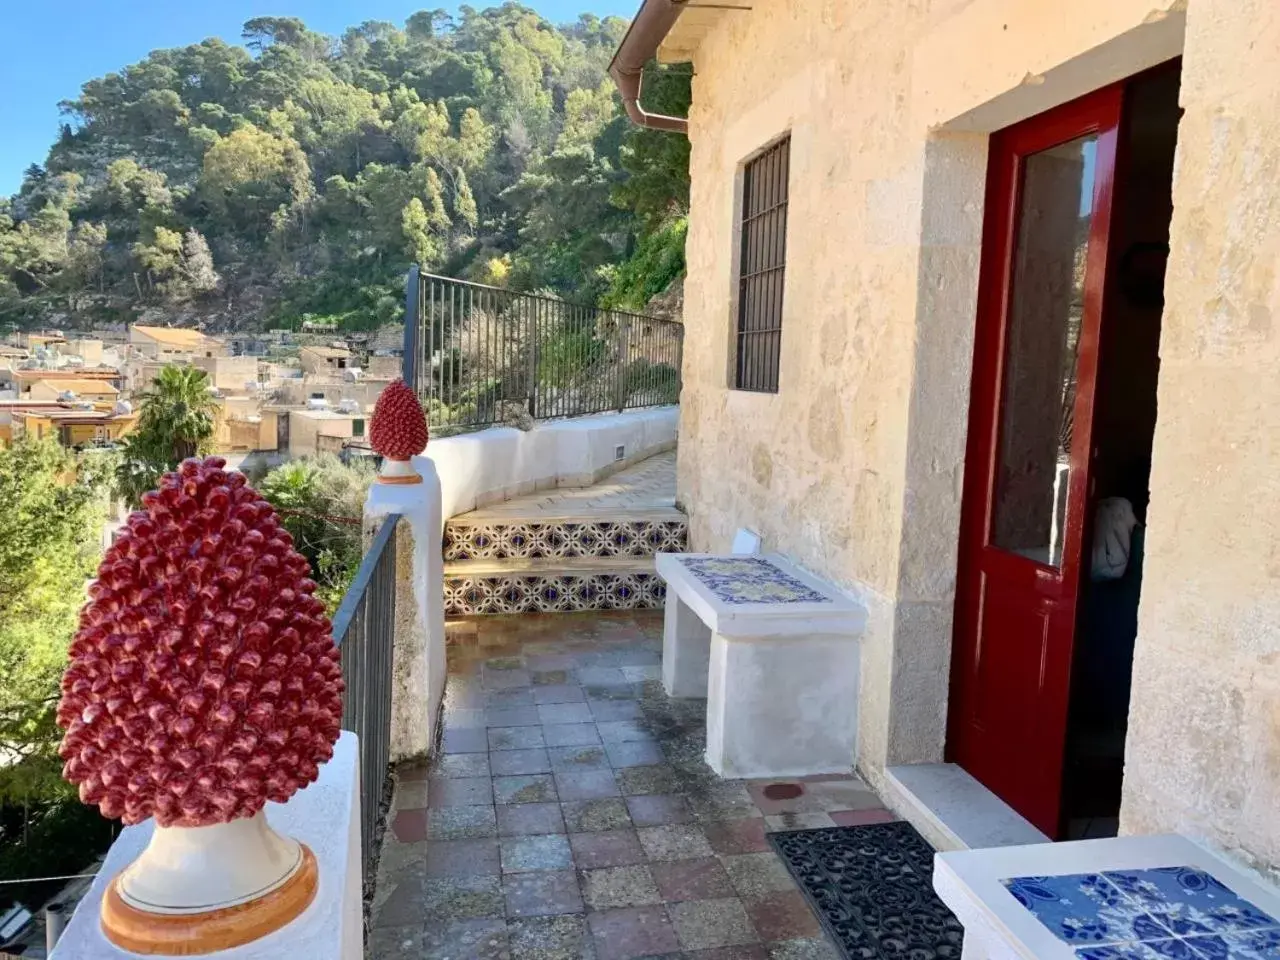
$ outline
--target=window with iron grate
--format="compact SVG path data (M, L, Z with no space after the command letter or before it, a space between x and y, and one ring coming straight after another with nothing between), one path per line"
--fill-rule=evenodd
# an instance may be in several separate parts
M738 389L761 392L778 392L786 241L790 137L772 146L745 165L742 182L742 211L734 385Z

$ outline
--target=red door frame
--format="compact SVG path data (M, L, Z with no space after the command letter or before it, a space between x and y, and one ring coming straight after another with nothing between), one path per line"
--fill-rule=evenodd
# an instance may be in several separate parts
M1072 659L1080 578L1087 554L1093 405L1098 367L1100 329L1108 270L1108 245L1124 87L1122 81L991 135L959 547L947 753L1050 837L1060 836L1061 794ZM1025 157L1091 133L1097 133L1094 190L1077 358L1077 377L1062 565L1057 569L990 545L1012 269ZM1037 748L1020 757L1001 747L1002 730L977 730L978 669L1001 669L1000 663L982 663L982 590L991 577L1021 592L1045 611L1035 716L1027 718ZM1025 677L1006 676L1000 682L1025 682Z

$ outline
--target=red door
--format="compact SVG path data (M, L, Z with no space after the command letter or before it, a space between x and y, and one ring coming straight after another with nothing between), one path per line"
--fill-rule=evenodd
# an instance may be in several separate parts
M1048 835L1058 836L1072 650L1089 512L1090 437L1122 90L1118 84L999 132L991 138L960 543L948 750L953 759Z

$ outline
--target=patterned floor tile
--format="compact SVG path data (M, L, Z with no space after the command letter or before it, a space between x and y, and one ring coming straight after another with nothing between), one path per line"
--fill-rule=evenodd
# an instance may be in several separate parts
M488 777L450 778L433 777L429 782L428 806L433 808L481 805L492 803L492 780Z
M505 690L522 688L531 686L531 679L527 670L521 669L482 671L481 680L482 686L486 691L495 690Z
M487 732L484 727L461 728L449 728L447 724L442 737L442 752L447 754L484 752L488 750Z
M736 894L731 882L721 863L716 858L704 858L651 863L650 868L664 901L671 902L690 900L719 899L732 897Z
M800 892L796 890L771 893L746 904L747 910L755 929L763 940L770 941L818 937L822 935L820 925Z
M659 904L663 901L648 867L644 865L609 866L601 869L586 869L582 870L583 899L591 909L596 910L624 907L634 907Z
M647 956L654 957L677 952L681 947L665 910L660 906L649 906L598 911L588 915L588 921L597 954L598 960L630 960Z
M554 748L549 751L551 768L556 772L568 772L591 769L609 769L610 765L608 757L602 745L588 745Z
M483 753L441 755L438 759L433 770L433 775L442 778L464 778L489 777L491 773L488 764L488 755Z
M795 884L782 861L774 852L767 852L725 856L722 861L739 895L745 899L757 899L770 893L796 890Z
M721 899L692 901L669 904L668 911L681 946L688 950L707 949L756 942L759 938L741 901L735 897Z
M596 723L601 739L605 744L640 741L653 741L653 737L642 721L630 720L620 720L616 721L600 721Z
M554 775L557 789L563 801L594 799L620 796L620 792L612 771L605 769L600 770L583 770L568 772L559 772Z
M880 809L871 809L844 811L836 811L828 814L834 823L839 826L854 826L888 822L898 819L892 811L882 808Z
M576 684L561 684L535 687L533 691L534 702L539 705L552 705L568 703L583 703L586 698L582 688Z
M573 866L571 848L565 835L553 834L502 838L500 842L501 865L503 873L515 873L537 871L568 870Z
M508 917L531 917L583 913L584 906L576 873L572 870L553 870L532 872L508 873L503 879L503 887Z
M490 766L494 776L525 775L552 772L547 749L543 748L496 751L490 754ZM539 730L533 727L524 729Z
M655 794L651 795L628 796L625 801L632 820L637 826L654 826L688 822L692 820L692 814L683 798L677 794ZM716 852L747 852L734 850ZM706 832L710 840L710 831Z
M493 806L481 805L438 808L427 810L426 831L426 839L430 841L483 838L497 836L496 820Z
M508 933L511 956L520 960L589 960L595 955L584 916L522 917L508 920Z
M453 960L505 960L509 955L506 923L496 919L476 919L455 922L436 928L428 926L423 942L423 957L449 957Z
M619 829L630 826L631 822L626 805L621 798L604 798L603 799L563 802L561 806L566 827L569 833L592 832Z
M484 720L487 727L536 726L541 724L542 720L536 707L530 706L519 706L503 708L486 708L484 712Z
M536 774L532 775L494 777L493 782L494 799L497 804L545 803L558 800L555 782L550 774Z
M627 766L613 771L623 796L651 794L669 794L679 790L682 782L671 767L664 765L652 765L650 766ZM624 747L649 746L649 744L626 743L610 745Z
M675 824L655 827L641 828L636 832L649 860L663 861L705 858L714 855L710 845L699 827L694 824Z
M588 703L593 718L597 721L609 722L640 719L643 715L641 705L633 700L593 700Z
M532 691L526 688L511 688L513 689L492 690L484 691L483 702L484 707L491 710L520 707L534 706L534 701Z
M572 834L569 837L576 866L580 868L600 868L642 863L646 860L645 852L639 843L635 831L631 829Z
M500 866L497 841L493 839L473 839L475 840L433 841L426 846L425 871L428 877L491 876L500 874Z
M608 756L610 765L615 768L646 766L664 763L665 758L657 742L648 740L627 742L611 742L605 744L605 751Z
M781 941L769 944L768 960L841 960L841 955L829 941L822 937Z
M829 814L821 812L809 812L807 813L787 813L766 817L766 828L769 832L829 828L837 825Z
M544 738L548 748L597 744L601 743L599 736L594 723L584 723L548 724L543 727Z
M728 855L761 852L770 850L766 835L766 823L762 817L716 821L702 824L702 828L715 853Z
M681 956L683 960L769 960L769 954L766 944L750 944L694 951L686 951Z
M491 727L488 731L488 750L492 752L542 748L546 746L541 726L524 725L508 727Z
M542 802L496 806L498 834L501 837L564 833L565 827L559 802Z
M590 723L594 720L589 707L584 701L579 703L565 703L543 704L536 708L540 723L548 725L557 724L573 724Z
M403 843L411 843L427 839L427 828L428 816L425 810L416 809L399 812L393 815L390 821L390 830L397 840Z
M496 876L431 878L411 876L396 887L382 904L378 918L379 923L394 926L416 923L443 925L455 920L504 916L504 908L500 878Z

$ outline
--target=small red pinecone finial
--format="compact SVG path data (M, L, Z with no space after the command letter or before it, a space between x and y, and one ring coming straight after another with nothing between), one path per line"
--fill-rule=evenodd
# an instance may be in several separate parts
M297 552L272 507L219 457L186 460L141 499L143 509L132 514L104 555L69 651L56 718L65 733L59 749L66 780L78 785L81 800L130 825L153 815L160 826L206 826L254 816L268 800L283 802L318 776L318 766L330 759L339 733L344 685L338 652L305 557Z
M396 379L383 390L376 403L370 427L370 442L373 449L387 461L407 463L411 457L422 453L428 443L429 435L427 421L415 392L401 379ZM403 479L396 481L391 477L408 477L417 478L417 474L411 470L384 471L383 482L410 482Z

